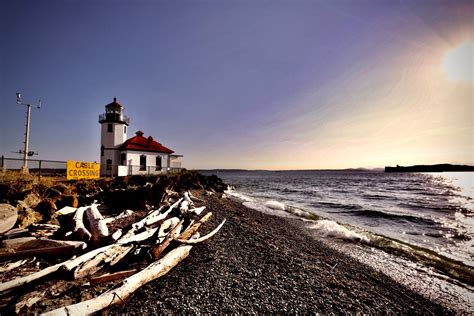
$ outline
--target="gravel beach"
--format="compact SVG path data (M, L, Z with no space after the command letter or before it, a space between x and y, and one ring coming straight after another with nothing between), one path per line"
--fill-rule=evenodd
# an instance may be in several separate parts
M323 313L336 312L446 314L450 311L397 283L390 278L327 246L311 237L305 230L301 221L267 215L248 208L236 201L228 199L220 199L215 195L209 197L201 195L205 203L215 216L204 227L206 231L212 230L225 217L227 222L218 234L211 239L194 247L188 257L165 276L140 288L125 305L112 310L110 314L191 313L215 314L230 313Z

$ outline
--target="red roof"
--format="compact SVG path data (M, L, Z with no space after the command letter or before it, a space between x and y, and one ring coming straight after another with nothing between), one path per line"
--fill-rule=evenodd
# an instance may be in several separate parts
M118 103L116 98L114 96L113 102L106 105L105 107L108 108L115 108L119 109L123 107L120 103Z
M143 135L144 132L138 131L135 136L125 141L119 148L119 150L127 150L142 151L155 152L166 153L171 154L175 152L167 148L161 144L156 141L150 136L146 139Z

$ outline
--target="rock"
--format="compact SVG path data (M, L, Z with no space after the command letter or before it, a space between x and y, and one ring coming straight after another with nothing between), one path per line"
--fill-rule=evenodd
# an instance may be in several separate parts
M25 203L28 208L35 208L41 201L41 197L35 192L30 191L23 199L24 204Z
M63 194L60 191L53 188L48 188L46 192L46 197L50 199L58 199Z
M62 183L59 183L52 187L58 191L62 194L71 194L71 189L66 185Z
M55 204L52 200L48 199L47 199L40 202L35 209L36 211L40 212L43 218L43 222L48 222L52 219L55 218L55 214L57 210L57 208Z
M0 233L4 233L10 230L15 224L17 220L18 216L18 212L16 208L9 204L8 204L2 203L4 204L0 204Z
M76 193L72 195L62 195L55 203L58 209L61 209L68 206L70 207L77 208L79 203Z
M43 219L43 217L41 213L34 210L30 208L24 208L19 205L18 218L17 221L19 229L20 228L25 228L33 224L41 222Z
M8 185L4 184L0 184L0 203L6 203L14 196L16 192Z

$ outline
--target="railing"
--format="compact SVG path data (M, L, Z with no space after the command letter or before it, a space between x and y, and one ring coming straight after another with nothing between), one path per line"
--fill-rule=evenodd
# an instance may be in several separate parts
M161 175L171 173L175 173L180 171L183 169L180 167L158 167L154 166L132 165L101 165L101 176L113 177L118 176L144 175Z
M101 165L101 177L108 177L124 176L137 175L160 175L170 173L175 173L181 171L182 167L161 167L151 166L129 165L126 166L122 165ZM67 162L65 161L46 160L32 159L28 159L29 174L37 176L47 176L62 177L66 178L67 172ZM15 171L20 172L21 168L23 165L23 159L19 158L8 158L0 155L0 172Z
M67 163L66 161L47 160L29 159L27 160L28 165L29 173L33 175L42 176L47 176L66 177ZM7 158L1 155L0 160L0 171L4 172L8 170L11 171L20 171L23 164L23 158Z
M126 115L115 113L104 113L99 115L99 122L101 123L106 121L113 122L120 122L124 123L129 124L129 119Z

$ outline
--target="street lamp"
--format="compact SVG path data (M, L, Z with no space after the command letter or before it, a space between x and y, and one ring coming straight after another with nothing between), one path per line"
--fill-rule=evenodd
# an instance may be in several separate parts
M25 132L24 149L22 153L23 155L23 165L21 169L21 173L27 174L29 173L28 164L28 159L29 153L28 149L29 143L29 131L30 119L31 107L32 105L28 103L22 103L21 100L21 94L17 92L16 95L16 103L19 105L23 105L27 106L26 117L26 128ZM38 103L37 108L40 109L41 107L41 100L39 100Z

